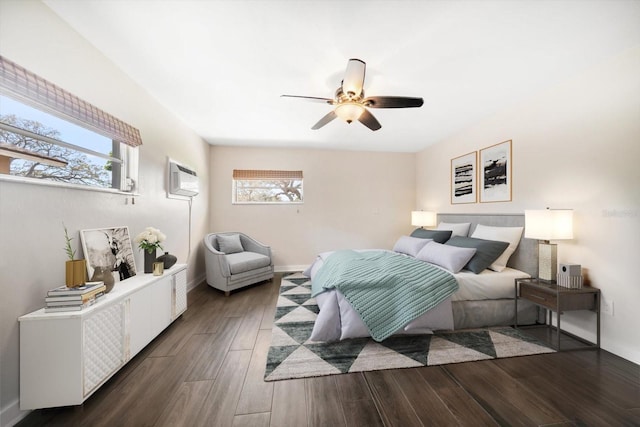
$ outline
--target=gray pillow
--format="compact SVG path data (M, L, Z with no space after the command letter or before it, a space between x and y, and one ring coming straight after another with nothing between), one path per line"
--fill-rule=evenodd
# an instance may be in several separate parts
M444 243L449 240L452 234L452 230L429 230L422 228L418 228L412 232L410 236L420 238L427 239L431 239L438 243Z
M476 252L476 248L457 247L450 245L446 245L431 241L431 242L424 246L416 256L417 259L440 266L453 273L458 273L470 260Z
M217 239L220 251L226 254L231 254L245 251L241 243L239 234L233 234L231 235L218 235Z
M476 248L476 253L464 267L478 275L480 273L491 265L505 250L509 246L509 242L504 242L467 237L455 236L444 244L453 246L471 248Z

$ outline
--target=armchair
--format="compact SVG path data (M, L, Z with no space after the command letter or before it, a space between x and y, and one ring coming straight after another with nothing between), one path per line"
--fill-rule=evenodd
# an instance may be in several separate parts
M205 252L206 280L209 286L224 291L226 296L233 290L259 282L272 279L274 272L274 267L270 247L262 244L254 239L242 233L236 232L222 232L220 233L211 233L205 236L204 240Z

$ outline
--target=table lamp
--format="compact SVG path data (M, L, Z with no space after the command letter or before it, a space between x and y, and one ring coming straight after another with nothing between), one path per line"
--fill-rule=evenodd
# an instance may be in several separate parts
M538 248L539 261L538 278L544 281L551 282L555 282L557 277L557 244L550 243L551 240L564 240L573 238L573 210L567 209L547 209L543 210L525 210L525 232L524 237L540 240Z
M431 226L435 226L437 223L437 215L435 212L427 211L411 211L411 222L412 226L417 226L422 228Z

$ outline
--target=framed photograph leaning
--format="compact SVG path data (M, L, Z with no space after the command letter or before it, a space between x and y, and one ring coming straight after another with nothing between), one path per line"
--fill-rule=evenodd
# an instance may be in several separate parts
M80 234L84 256L86 260L88 276L90 280L96 267L105 267L111 271L115 282L121 281L136 275L135 262L130 238L128 228L126 227L117 227L87 230L81 230Z
M512 140L503 142L480 150L480 187L479 191L481 203L492 202L500 202L511 201L512 197Z
M470 153L451 159L451 204L476 203L477 201L476 187L477 173L477 151Z

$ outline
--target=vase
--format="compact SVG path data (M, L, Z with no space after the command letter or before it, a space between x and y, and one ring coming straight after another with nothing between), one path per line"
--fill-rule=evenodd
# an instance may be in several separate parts
M165 270L171 268L177 261L177 257L168 253L169 252L165 252L164 255L159 256L157 259L158 262L163 262Z
M144 273L152 273L153 271L153 263L155 262L156 258L156 249L154 248L150 253L149 250L143 250L144 256Z
M66 286L71 288L80 286L84 284L86 280L86 261L83 259L79 260L72 260L66 261L65 267L66 279Z
M91 278L91 281L102 281L106 287L106 293L110 292L114 288L115 282L113 275L110 268L105 266L98 266L94 268L94 272Z

